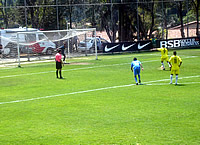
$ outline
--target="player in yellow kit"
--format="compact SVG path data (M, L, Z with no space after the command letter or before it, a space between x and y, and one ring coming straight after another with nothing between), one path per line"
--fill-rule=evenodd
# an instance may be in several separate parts
M177 75L176 76L175 86L176 84L177 86L178 76L180 72L180 67L182 63L182 59L178 56L176 56L176 51L174 51L173 54L174 55L170 57L169 62L172 67L171 68L170 83L171 85L172 83L173 74Z
M161 51L161 62L163 69L164 71L165 69L164 62L165 60L168 64L170 68L171 67L169 63L168 56L168 49L163 47L161 48L157 48L158 51Z

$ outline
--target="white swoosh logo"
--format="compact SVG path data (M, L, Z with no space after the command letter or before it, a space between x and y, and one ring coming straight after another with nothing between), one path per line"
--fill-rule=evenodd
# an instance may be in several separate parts
M152 42L150 42L148 43L141 46L140 47L140 42L138 45L138 49L142 49L143 48L149 44Z
M124 47L124 43L122 46L122 50L124 51L135 45L137 43Z
M108 49L106 44L105 48L106 53L107 52L119 46L120 44L117 45L109 48Z

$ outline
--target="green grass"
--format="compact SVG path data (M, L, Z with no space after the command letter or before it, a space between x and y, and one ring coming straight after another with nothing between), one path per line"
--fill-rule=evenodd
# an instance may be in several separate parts
M139 145L150 144L157 145L164 144L181 145L186 144L195 145L200 144L200 79L200 50L196 49L178 50L177 52L183 61L178 81L179 85L169 85L169 81L170 71L165 62L166 71L160 70L160 52L154 52L108 55L99 56L97 61L93 56L85 58L73 59L67 60L72 63L63 67L63 75L65 79L56 79L55 74L55 62L36 64L22 64L22 68L0 69L0 145L20 145L41 144L45 145L66 144L128 144ZM141 74L143 85L136 86L130 67L130 63L135 55L143 64L144 70ZM171 50L168 54L172 54Z

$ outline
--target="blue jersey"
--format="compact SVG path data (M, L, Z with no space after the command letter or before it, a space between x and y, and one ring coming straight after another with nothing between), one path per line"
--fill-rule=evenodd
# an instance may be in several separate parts
M140 75L140 66L141 62L137 60L133 61L132 60L131 66L131 70L133 67L134 71L133 69L134 75Z
M140 66L141 62L137 60L136 61L132 61L131 66L131 68L137 69L141 67Z

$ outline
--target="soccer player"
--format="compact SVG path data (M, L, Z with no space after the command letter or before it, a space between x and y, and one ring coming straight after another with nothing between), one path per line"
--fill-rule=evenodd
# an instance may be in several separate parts
M64 42L62 46L57 49L60 49L61 50L61 54L64 56L63 61L65 63L66 63L65 59L66 57L65 53L65 49L67 45L66 46L66 42Z
M157 48L158 51L161 51L161 62L163 69L163 71L164 69L165 71L164 60L168 63L170 70L171 68L171 67L169 63L168 56L168 49L163 47L161 48Z
M179 70L182 63L182 61L180 57L175 55L177 54L176 51L174 51L173 54L174 55L170 57L169 62L172 67L171 68L170 83L171 85L172 83L173 74L177 75L176 76L175 86L176 84L177 86L178 76L180 71Z
M62 60L61 50L59 49L58 48L58 52L55 56L56 66L57 71L56 69L56 75L58 79L58 72L59 70L60 78L61 79L63 79L62 74L61 75L63 61Z
M140 67L141 67L143 71L143 67L140 61L137 60L137 58L134 58L131 64L131 71L134 72L135 82L136 80L136 85L138 85L137 77L138 75L139 83L141 83L140 72Z

